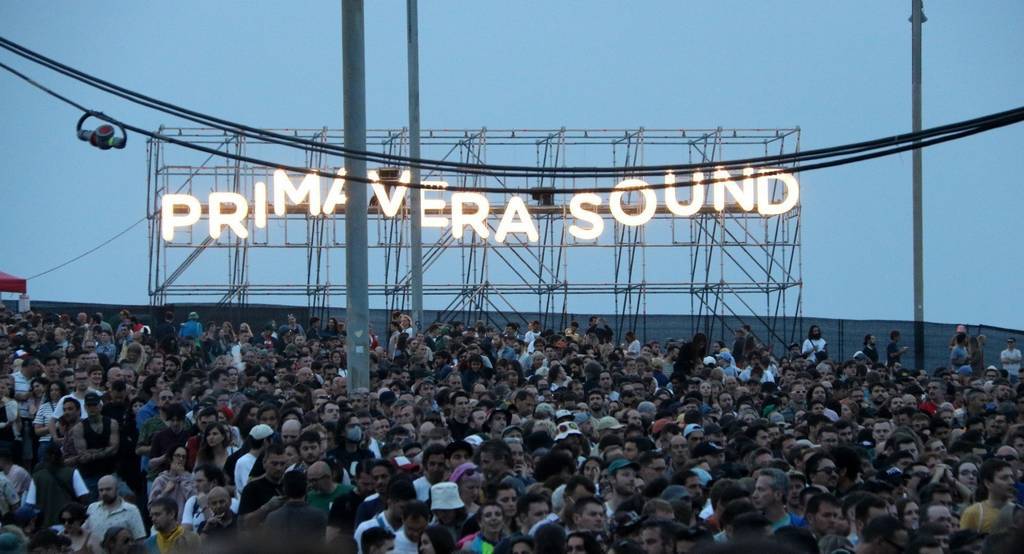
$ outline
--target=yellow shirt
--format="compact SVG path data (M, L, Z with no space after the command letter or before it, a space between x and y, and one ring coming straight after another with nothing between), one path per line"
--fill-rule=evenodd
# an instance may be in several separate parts
M989 533L994 525L1000 513L1000 509L995 507L989 500L970 505L963 513L960 520L960 528L973 530L983 533Z

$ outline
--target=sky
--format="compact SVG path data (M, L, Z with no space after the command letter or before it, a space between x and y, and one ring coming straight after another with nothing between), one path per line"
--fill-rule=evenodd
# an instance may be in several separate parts
M687 2L545 1L420 2L422 128L749 128L800 127L803 150L875 138L911 130L910 1L823 2L819 0ZM263 128L342 127L340 2L208 2L184 0L172 3L109 2L101 9L82 2L0 3L0 35L107 80L185 106ZM34 275L92 248L146 213L146 142L134 135L125 150L101 152L78 141L72 132L79 113L0 71L0 112L6 128L0 135L0 197L6 209L0 220L0 270L20 276ZM1017 175L1024 171L1024 127L1020 125L928 149L924 154L925 319L1023 328L1019 295L1022 190ZM909 154L802 175L804 315L865 319L912 319L911 158ZM932 0L925 3L923 104L925 128L1022 106L1024 43L1024 3L1014 0L978 2ZM148 238L143 225L93 254L28 284L33 299L125 303L147 303ZM406 127L405 1L383 0L366 2L367 127ZM1 60L89 106L151 129L189 124L106 96L0 51ZM673 269L656 263L647 269L650 279ZM305 266L295 270L294 279L305 279Z

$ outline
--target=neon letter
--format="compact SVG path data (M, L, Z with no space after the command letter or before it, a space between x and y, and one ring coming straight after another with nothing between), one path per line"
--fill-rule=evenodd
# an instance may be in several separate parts
M304 176L298 188L294 186L287 174L279 169L274 171L274 211L277 216L284 216L287 212L285 201L286 196L292 203L297 205L307 201L309 208L309 214L315 216L320 214L320 180L317 174L311 173Z
M603 219L600 215L593 211L586 209L584 205L600 206L602 200L599 195L592 193L580 193L572 196L570 203L570 212L574 218L580 221L586 222L590 224L590 229L585 229L574 224L569 227L569 233L580 240L593 240L598 238L604 230L604 223Z
M489 236L489 230L486 224L486 219L489 214L489 203L487 198L480 193L466 192L458 192L451 195L452 210L452 234L455 239L462 239L465 225L470 225L478 236L485 239ZM477 210L469 214L464 214L463 207L464 203L472 203L477 205Z
M539 238L539 234L531 215L528 211L524 201L520 196L512 196L509 199L495 233L495 241L499 243L503 243L508 233L525 233L530 242L538 242ZM520 221L515 221L517 215Z
M614 218L625 226L638 226L647 223L654 215L657 208L657 201L655 193L648 188L648 183L640 179L626 179L615 185L615 189L638 189L643 197L643 210L638 214L634 215L626 213L622 208L622 197L624 193L620 191L612 192L609 197L609 208Z
M799 199L799 184L796 178L792 174L786 173L778 173L770 176L760 176L757 178L758 212L763 215L777 215L785 213L795 207ZM769 188L769 180L776 179L782 182L784 187L784 199L779 203L772 203L771 194Z
M371 186L385 216L390 217L394 217L397 215L405 196L408 187L403 185L395 186L392 196L388 196L387 191L385 186L379 182L378 172L374 170L369 170L368 176L371 181ZM411 176L410 171L403 171L398 182L407 184L410 182Z
M344 167L337 170L336 176L333 180L326 197L323 202L322 214L329 215L334 214L337 206L346 204L347 198L344 189L346 171Z
M753 185L755 181L751 178L744 178L741 186L731 179L730 172L723 170L716 170L713 175L716 180L714 184L714 208L718 211L725 211L725 196L726 190L735 199L740 207L746 211L752 211L755 206L755 191ZM750 167L743 170L744 175L749 177L753 171Z
M220 237L222 226L226 225L241 239L248 238L248 232L243 222L248 213L248 202L241 194L230 192L212 192L209 196L209 231L211 238L216 239ZM236 207L232 212L223 213L221 209L223 203L232 204Z
M161 226L162 238L169 242L174 240L174 228L179 227L190 227L199 221L202 210L199 200L188 194L167 194L162 196L161 217ZM176 206L183 206L188 208L187 213L181 216L174 215Z
M266 227L268 214L267 203L267 184L261 181L254 184L254 201L253 210L255 215L254 220L255 227L261 229Z
M670 212L677 216L688 217L693 215L700 211L704 204L705 198L705 185L703 184L704 176L702 172L695 172L692 177L692 184L690 188L690 192L691 198L689 204L683 204L678 201L676 195L676 187L667 187L665 190L665 199L666 205ZM675 184L675 175L670 173L666 175L665 184L668 185Z

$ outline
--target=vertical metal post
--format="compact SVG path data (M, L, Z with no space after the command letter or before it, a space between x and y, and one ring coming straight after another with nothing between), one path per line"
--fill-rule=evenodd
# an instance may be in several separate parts
M925 347L924 340L924 291L923 268L923 218L922 197L923 185L922 162L922 149L914 149L912 158L913 252L914 309L914 369L925 369L924 364ZM922 130L922 63L921 56L922 46L923 0L912 0L912 128L915 133Z
M409 154L411 158L420 158L419 56L418 49L418 0L407 0L407 55L408 77L409 131ZM410 195L411 294L412 315L416 331L422 330L423 323L423 279L421 203L421 190L411 189ZM412 166L411 171L411 183L419 183L421 178L420 167Z
M347 324L346 344L350 390L369 387L368 270L367 207L367 185L363 182L350 181L351 185L346 187L347 199L345 229ZM346 148L358 151L366 151L364 0L342 0L343 97L344 109L344 141ZM366 161L345 157L345 168L349 177L366 179L367 175Z

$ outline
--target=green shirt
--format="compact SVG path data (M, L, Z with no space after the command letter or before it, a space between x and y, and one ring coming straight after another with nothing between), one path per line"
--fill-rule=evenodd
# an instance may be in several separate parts
M311 491L307 493L307 501L310 506L323 510L325 512L329 512L332 503L338 498L354 490L353 486L337 484L333 491L328 493L324 493L317 491Z

